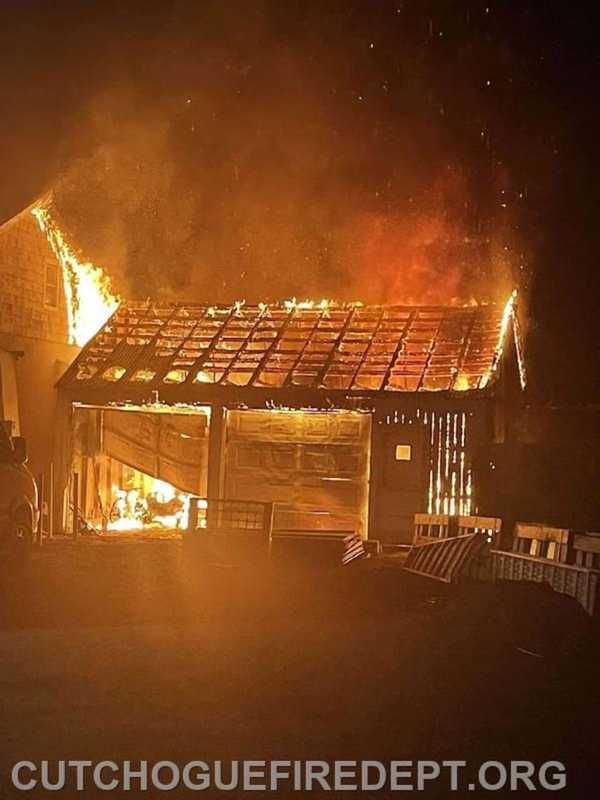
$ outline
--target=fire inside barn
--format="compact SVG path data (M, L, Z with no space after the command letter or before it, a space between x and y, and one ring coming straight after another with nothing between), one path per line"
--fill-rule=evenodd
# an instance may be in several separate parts
M77 485L77 505L86 524L100 531L185 528L190 496L274 502L274 530L297 532L353 532L391 542L409 541L415 512L473 515L479 508L476 462L480 449L510 437L510 406L518 401L519 383L524 377L514 295L506 305L432 306L373 306L303 303L218 306L178 303L124 302L82 351L58 383L61 419L57 428L57 510L67 527L74 480Z

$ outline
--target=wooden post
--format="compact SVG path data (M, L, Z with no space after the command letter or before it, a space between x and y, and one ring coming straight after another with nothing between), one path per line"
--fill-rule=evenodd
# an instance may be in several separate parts
M42 546L43 542L43 534L45 501L45 484L44 473L40 472L37 479L38 491L38 510L39 512L37 530L37 542L38 546Z
M88 456L84 454L81 459L81 477L80 481L81 487L80 489L81 495L80 499L81 515L83 519L88 519L88 501L89 461Z
M188 527L187 531L189 535L196 532L198 525L198 514L199 498L192 496L190 498L188 520Z
M366 539L374 535L380 536L377 499L379 485L382 479L382 473L381 454L383 450L382 444L383 436L382 428L383 428L376 412L371 415L371 426L369 436L369 452L368 495L367 501L368 513Z
M54 442L53 475L54 496L53 501L54 518L53 523L53 530L66 533L69 524L71 491L70 483L72 455L72 433L73 425L71 399L68 394L59 392L55 419Z
M48 509L48 538L52 540L54 531L54 461L50 462L49 475Z
M210 528L213 520L218 513L218 504L214 502L222 498L224 467L225 421L226 412L224 406L215 403L211 408L209 435L207 481L207 497L208 501L207 514L207 527Z
M267 536L268 544L267 550L269 558L271 554L274 513L274 503L272 502L266 504L264 510L264 528L266 536Z
M79 532L79 473L73 473L72 480L72 494L73 516L73 538L77 540Z

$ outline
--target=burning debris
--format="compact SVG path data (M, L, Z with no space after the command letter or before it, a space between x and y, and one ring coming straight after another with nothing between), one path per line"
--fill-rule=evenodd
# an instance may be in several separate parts
M209 415L207 409L195 408L193 414L187 409L185 413L160 407L146 412L129 409L107 409L77 408L74 412L74 454L73 469L81 478L78 509L93 531L128 532L145 530L180 531L187 529L191 495L205 494Z
M148 528L161 528L175 530L187 529L189 509L189 495L180 492L173 486L165 482L132 470L132 478L137 485L133 488L125 489L116 485L112 487L112 495L114 499L111 504L106 527L108 531L130 531Z

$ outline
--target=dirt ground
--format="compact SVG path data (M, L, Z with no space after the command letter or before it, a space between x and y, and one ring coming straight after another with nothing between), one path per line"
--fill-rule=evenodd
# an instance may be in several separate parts
M208 569L190 561L177 541L54 545L39 550L24 577L3 576L0 614L1 714L0 797L10 797L10 770L15 761L49 759L210 761L236 759L461 759L475 764L490 759L560 760L567 765L568 787L559 796L594 797L598 786L598 631L575 606L539 590L540 605L527 587L468 586L456 589L403 573L395 559L372 559L350 567L320 572ZM181 788L173 793L150 792L145 796L194 796ZM448 796L447 788L435 785L425 796ZM73 789L53 796L83 796Z

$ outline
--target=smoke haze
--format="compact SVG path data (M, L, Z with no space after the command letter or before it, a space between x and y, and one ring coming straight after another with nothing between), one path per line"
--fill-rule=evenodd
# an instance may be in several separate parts
M442 93L425 48L437 45L427 27L417 28L387 3L392 28L372 38L360 27L384 12L373 8L344 13L336 2L324 10L301 4L287 17L274 4L210 3L190 12L189 3L170 17L147 18L140 38L111 52L104 83L84 107L71 151L86 151L68 161L53 186L58 217L85 256L104 267L125 297L190 298L215 302L274 300L294 296L382 302L442 302L505 298L514 280L514 264L493 254L517 237L513 228L499 233L507 214L493 196L498 176L482 143L476 119L461 147L454 146L452 126L447 124ZM485 195L472 179L474 158L489 175ZM471 150L468 169L462 149Z
M5 0L0 28L1 220L8 219L49 190L54 192L56 217L81 255L105 267L123 296L202 299L209 303L313 296L379 302L491 299L502 302L515 284L530 313L528 348L532 377L550 397L597 397L597 304L593 290L599 249L597 158L597 27L589 6L474 0L285 0L104 0L100 3L71 0Z

